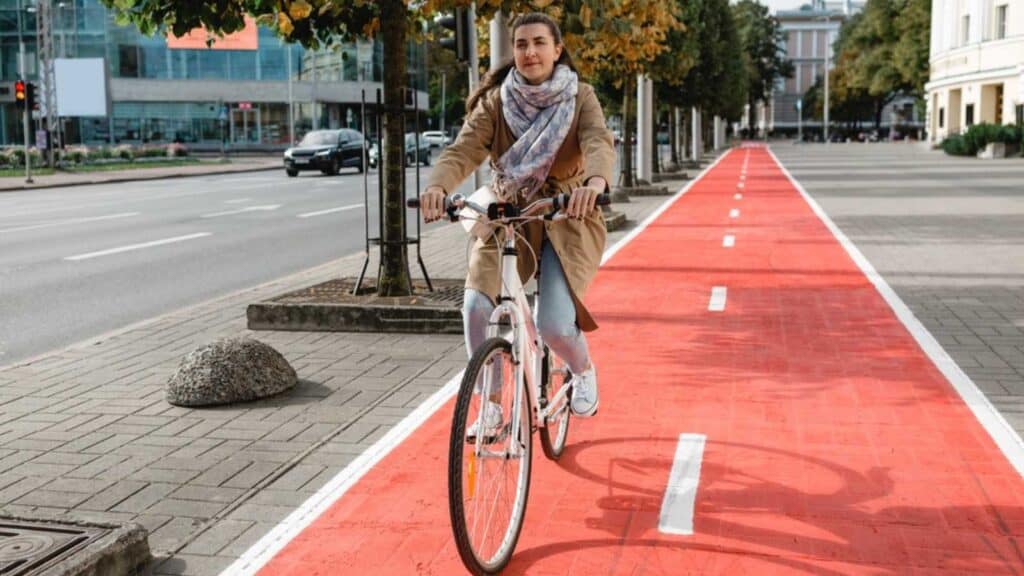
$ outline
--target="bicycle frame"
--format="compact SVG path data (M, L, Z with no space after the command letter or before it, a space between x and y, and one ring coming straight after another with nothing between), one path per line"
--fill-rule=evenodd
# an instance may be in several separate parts
M560 409L566 401L568 386L563 385L549 404L541 406L540 384L543 377L543 358L541 352L544 348L543 340L533 321L532 309L529 304L525 289L519 276L517 264L518 255L514 225L504 224L505 235L501 255L501 267L502 281L497 305L491 315L487 331L488 338L501 336L499 328L502 320L508 319L512 328L509 339L512 345L515 387L512 415L511 430L518 430L520 425L523 380L525 379L530 396L529 400L534 421L537 425L544 425L548 417ZM514 443L509 456L518 456L521 452L520 443ZM490 382L486 383L483 393L486 398L490 393Z

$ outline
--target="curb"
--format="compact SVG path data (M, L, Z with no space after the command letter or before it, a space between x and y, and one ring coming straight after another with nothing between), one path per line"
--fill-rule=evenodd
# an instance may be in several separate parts
M378 298L374 295L349 296L349 292L355 284L356 278L338 278L248 305L246 311L248 330L316 331L343 332L448 334L461 334L463 330L461 307L465 281L461 279L434 279L434 292L424 292L426 285L417 280L415 288L420 291L410 296ZM373 286L376 279L372 277L366 284Z
M0 184L0 193L40 189L60 188L130 182L195 177L276 170L281 169L279 165L273 166L263 166L243 169L227 170L214 170L206 172L191 174L145 175L118 177L104 179L76 181L50 184L27 184L23 182L16 186L7 186Z

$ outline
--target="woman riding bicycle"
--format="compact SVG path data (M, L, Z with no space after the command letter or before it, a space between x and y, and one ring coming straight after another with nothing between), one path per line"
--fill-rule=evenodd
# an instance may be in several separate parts
M419 200L424 219L429 223L444 216L444 199L490 155L494 180L491 187L500 200L524 205L537 198L567 193L572 196L565 210L570 219L560 222L531 222L521 232L532 248L519 251L519 272L525 282L537 264L540 268L540 295L536 325L545 343L567 364L573 375L573 394L570 405L575 416L592 416L598 409L597 376L583 332L595 330L597 325L581 301L596 273L605 247L606 229L602 212L594 206L598 196L607 191L615 159L612 133L607 128L602 110L592 87L580 81L556 23L545 14L533 13L518 17L513 24L514 60L487 74L467 102L467 115L457 140L442 153ZM463 309L466 344L469 355L486 339L487 327L500 286L498 239L493 238L476 241L471 252ZM500 405L490 403L474 427L496 427L502 418Z

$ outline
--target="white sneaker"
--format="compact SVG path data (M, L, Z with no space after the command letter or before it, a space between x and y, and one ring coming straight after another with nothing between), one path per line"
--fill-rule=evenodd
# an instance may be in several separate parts
M475 443L477 434L481 433L481 427L484 435L484 443L489 444L494 442L496 438L500 433L504 423L502 409L500 404L487 400L486 404L474 422L466 429L466 441L469 443Z
M597 411L599 402L597 380L595 368L592 365L591 368L579 374L573 375L573 391L570 406L575 416L582 417L589 417L594 415Z

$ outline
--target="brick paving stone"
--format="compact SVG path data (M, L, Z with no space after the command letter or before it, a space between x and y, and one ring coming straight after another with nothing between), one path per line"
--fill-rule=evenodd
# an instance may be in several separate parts
M215 556L255 524L253 521L229 520L223 520L204 532L182 549L181 554L185 555L194 554L208 556Z
M168 515L150 514L149 517L164 518L170 518L162 523L159 528L149 534L149 543L154 554L172 550L183 544L194 531L202 525L202 521L193 518Z
M238 488L252 488L263 481L280 468L280 463L259 461L255 461L250 463L247 467L223 482L220 485L227 487Z
M214 516L222 510L226 505L226 503L200 500L187 500L170 498L166 498L161 500L148 509L147 512L157 514L169 514L179 517L185 517L197 519L208 519Z
M123 480L98 492L82 504L80 507L87 510L105 511L113 509L115 506L129 498L134 494L146 488L150 483L137 481Z
M14 501L16 504L30 506L54 506L66 508L73 508L91 497L91 493L71 492L61 492L45 489L37 489L26 494Z
M111 508L111 510L119 512L127 512L139 514L149 511L154 504L164 499L178 488L178 484L150 482L142 489L137 491Z
M153 572L154 576L205 576L218 574L232 563L235 559L230 557L208 556L185 554L179 554L157 565Z
M301 490L314 478L325 470L324 466L317 464L301 464L294 467L270 485L270 488L277 490Z
M176 489L170 497L183 500L208 502L229 503L245 493L244 489L225 487L215 487L191 485L185 485Z
M97 456L91 453L90 455L94 460L79 466L63 476L74 478L94 478L106 472L112 468L129 459L130 458L114 454L110 455Z

